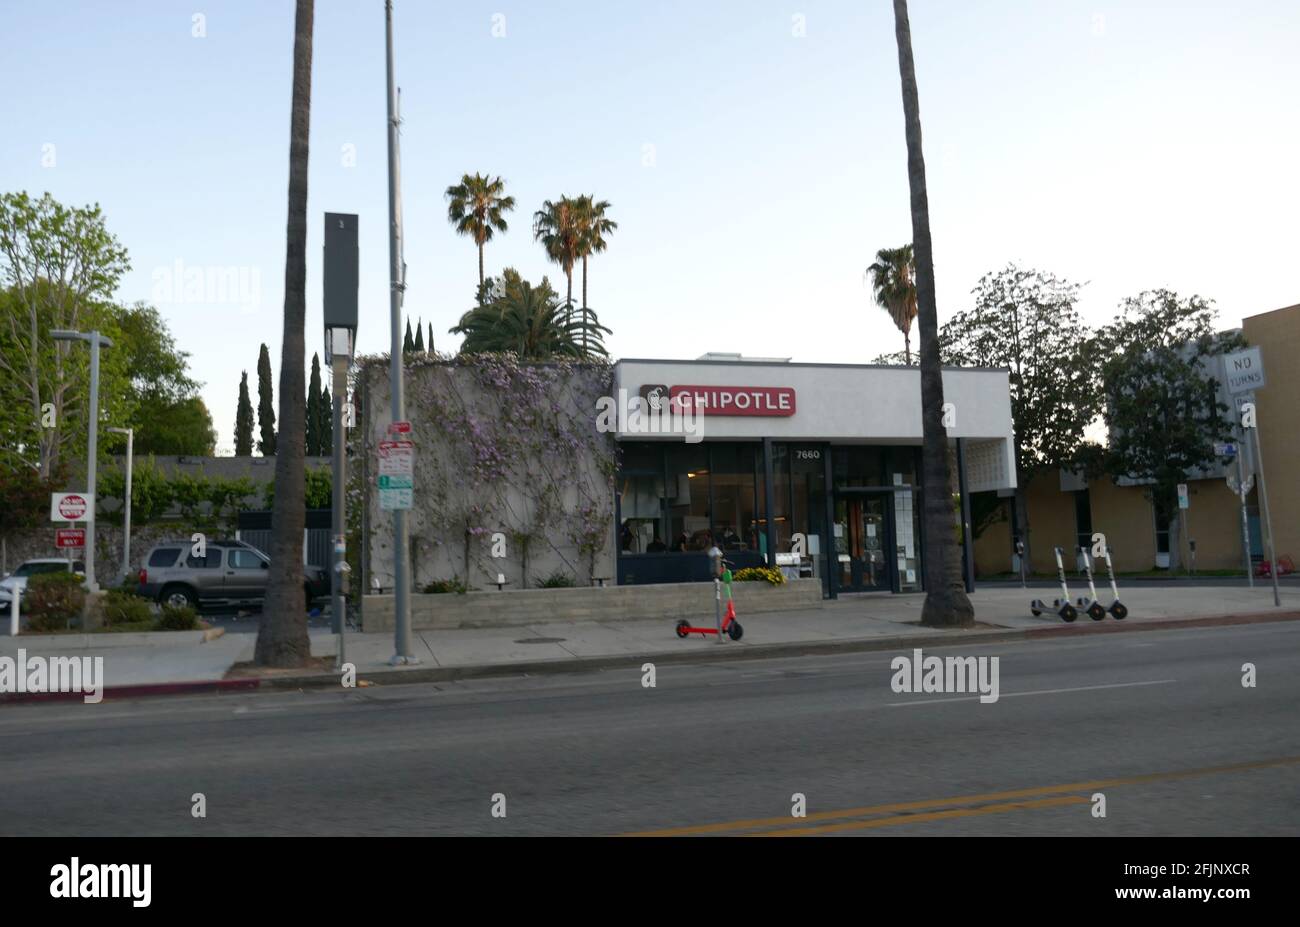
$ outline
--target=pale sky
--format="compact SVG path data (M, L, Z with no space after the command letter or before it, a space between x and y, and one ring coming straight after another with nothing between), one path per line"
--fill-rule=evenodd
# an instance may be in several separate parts
M862 364L903 344L885 313L872 305L862 275L877 249L910 240L905 144L891 9L888 0L760 0L624 3L548 0L396 2L396 67L403 94L403 175L409 315L432 322L440 351L456 347L447 330L472 303L477 271L475 248L446 223L443 190L466 172L501 174L518 202L509 233L487 246L487 273L509 266L563 288L563 276L531 239L531 214L544 200L589 192L610 201L619 229L591 266L590 301L610 328L612 356L690 358L711 350ZM1299 302L1296 223L1300 216L1299 5L1295 0L1082 2L1071 0L912 0L911 14L927 166L941 320L966 307L978 277L1013 260L1087 283L1081 308L1089 322L1106 321L1122 297L1159 286L1216 299L1222 324ZM285 232L293 4L287 0L143 0L121 3L1 0L0 188L99 204L134 262L117 298L155 301L190 359L219 434L218 451L230 454L240 370L254 379L259 342L268 342L278 378ZM307 353L321 349L321 227L326 210L360 214L362 352L388 348L384 35L382 0L317 0L309 197ZM214 276L239 267L249 289L212 302L164 291L178 264Z

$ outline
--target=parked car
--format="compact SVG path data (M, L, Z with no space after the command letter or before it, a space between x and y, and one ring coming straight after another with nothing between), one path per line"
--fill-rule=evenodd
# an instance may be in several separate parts
M38 558L25 561L17 569L0 581L0 613L9 613L15 594L19 599L19 607L22 608L22 600L25 595L28 580L31 576L44 573L72 571L78 574L84 575L84 563L80 561L72 561L56 558Z
M138 573L138 594L161 603L191 606L197 610L211 606L233 606L260 605L265 596L270 560L264 552L240 540L210 540L206 542L204 557L194 557L190 540L157 543L146 556ZM330 594L329 574L320 567L304 565L304 590L308 606L314 599Z

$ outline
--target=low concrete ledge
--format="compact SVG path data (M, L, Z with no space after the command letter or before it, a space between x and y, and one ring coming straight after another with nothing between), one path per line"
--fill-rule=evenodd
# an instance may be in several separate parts
M660 618L711 621L713 616L713 591L710 583L683 583L473 592L465 594L415 594L411 595L412 629L447 629L504 627L556 621L639 620ZM777 611L800 610L823 607L821 580L801 578L775 587L763 581L737 582L732 587L738 615ZM367 595L362 602L362 620L364 632L391 632L394 627L394 597L390 595Z
M0 652L12 653L21 648L36 651L55 651L81 649L92 649L96 650L205 643L224 635L224 628L183 631L114 632L86 633L79 632L52 634L46 633L24 632L15 637L0 637Z

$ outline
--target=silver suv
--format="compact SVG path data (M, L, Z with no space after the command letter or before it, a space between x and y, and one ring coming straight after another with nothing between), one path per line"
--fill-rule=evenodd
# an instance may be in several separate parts
M159 602L193 607L259 605L264 599L270 560L265 553L241 541L235 540L206 541L205 557L193 556L191 541L160 542L149 551L138 574L138 594ZM328 576L320 567L304 566L304 589L308 606L317 597L330 594Z

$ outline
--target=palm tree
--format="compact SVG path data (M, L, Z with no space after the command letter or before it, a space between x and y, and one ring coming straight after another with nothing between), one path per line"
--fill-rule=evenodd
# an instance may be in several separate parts
M897 248L880 249L876 255L876 261L867 268L876 303L888 312L905 338L905 363L911 366L912 358L910 350L910 330L917 313L917 298L912 244L908 244Z
M932 249L918 96L906 0L893 0L905 125L916 275L923 427L922 482L925 528L925 599L921 622L930 627L973 626L974 610L964 590L959 553L956 546L958 520L952 504L947 435L942 420L944 399L940 355Z
M502 177L493 178L475 173L474 175L464 174L460 183L447 188L445 195L448 200L448 219L455 227L459 234L472 237L478 248L480 286L484 281L484 245L493 238L495 232L505 233L509 228L504 214L515 209L515 197L503 195L505 186Z
M580 200L563 195L558 203L547 200L534 216L534 238L542 244L549 259L561 267L567 278L567 292L565 304L566 315L571 316L572 302L572 280L573 268L582 255L583 247Z
M302 562L305 509L304 453L305 449L304 344L309 138L314 0L297 0L294 37L284 311L279 399L280 407L269 567L266 593L255 649L255 663L265 666L289 667L304 665L310 656Z
M610 331L592 318L586 321L566 319L560 299L545 278L536 288L521 277L515 269L507 268L498 280L489 279L481 291L483 298L476 307L463 315L458 325L449 331L465 336L459 352L467 355L481 353L513 353L523 360L543 361L561 357L578 358L606 355L601 336Z
M606 213L611 204L607 201L594 201L594 195L584 195L577 198L578 210L578 222L580 230L580 249L582 265L582 316L585 321L588 316L587 289L588 256L604 252L607 247L606 237L618 228L617 223L607 218Z

